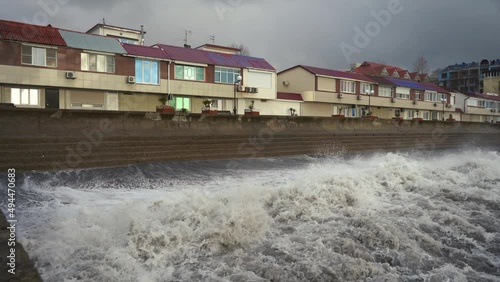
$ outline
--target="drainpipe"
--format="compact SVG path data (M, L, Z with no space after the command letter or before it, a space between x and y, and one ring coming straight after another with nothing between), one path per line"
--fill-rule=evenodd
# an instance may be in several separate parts
M464 101L464 114L467 114L467 108L468 110L467 104L467 100L468 100L472 97L467 97ZM469 114L469 121L471 121L471 118Z
M167 95L170 95L171 83L170 79L171 71L171 63L172 63L169 59L168 64L168 73L167 84L168 82L167 89ZM171 107L171 101L168 101L168 102Z

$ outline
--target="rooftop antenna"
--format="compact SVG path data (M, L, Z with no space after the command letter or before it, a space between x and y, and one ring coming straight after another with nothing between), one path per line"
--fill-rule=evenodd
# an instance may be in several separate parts
M105 26L106 22L105 18L104 17L102 20L102 22Z
M213 41L212 42L213 45L215 42L215 35L210 35L209 38L209 40Z

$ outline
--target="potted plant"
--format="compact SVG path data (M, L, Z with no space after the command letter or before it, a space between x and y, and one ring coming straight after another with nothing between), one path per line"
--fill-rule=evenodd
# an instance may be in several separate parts
M203 101L204 107L202 110L202 114L218 114L218 110L217 109L213 109L212 106L213 100L212 100L207 99Z
M392 118L395 120L402 120L403 118L401 116L399 111L398 110L395 114L395 117Z
M378 118L377 116L373 116L373 112L369 111L364 114L366 115L362 117L365 118L372 119L376 119Z
M296 116L295 112L297 111L293 108L288 109L290 110L291 117L292 116Z
M454 119L452 114L449 114L449 118L446 120L449 122L455 122L455 119Z
M348 109L344 107L340 107L339 109L339 113L335 115L332 115L332 117L339 118L345 118L344 110Z
M245 109L245 115L250 116L258 116L261 114L257 111L254 111L254 102L252 99L250 106L249 104L248 109Z
M156 107L156 111L162 113L174 113L175 111L175 109L171 106L166 104L169 102L169 101L166 95L163 96L159 98L159 103L160 101L161 105Z

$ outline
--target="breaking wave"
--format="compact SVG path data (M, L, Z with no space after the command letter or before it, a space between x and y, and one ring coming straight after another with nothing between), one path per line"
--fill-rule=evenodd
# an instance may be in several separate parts
M313 159L308 157L241 161L239 170L226 169L223 162L193 162L130 168L123 170L97 170L79 171L72 175L25 175L21 192L23 206L20 210L20 238L46 281L350 281L500 281L500 153L470 150L428 155L385 153L344 157ZM69 181L69 179L92 179L92 185Z

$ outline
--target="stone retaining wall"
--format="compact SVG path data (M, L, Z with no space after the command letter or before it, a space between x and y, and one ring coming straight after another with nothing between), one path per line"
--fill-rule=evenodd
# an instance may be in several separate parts
M500 125L495 124L433 121L413 121L304 117L284 117L262 116L258 117L226 116L210 116L195 114L161 115L154 113L28 109L0 109L0 169L15 167L18 171L29 170L63 170L81 168L117 166L140 163L183 160L223 159L313 154L340 150L356 152L367 151L376 151L452 149L470 145L474 146L500 148Z

